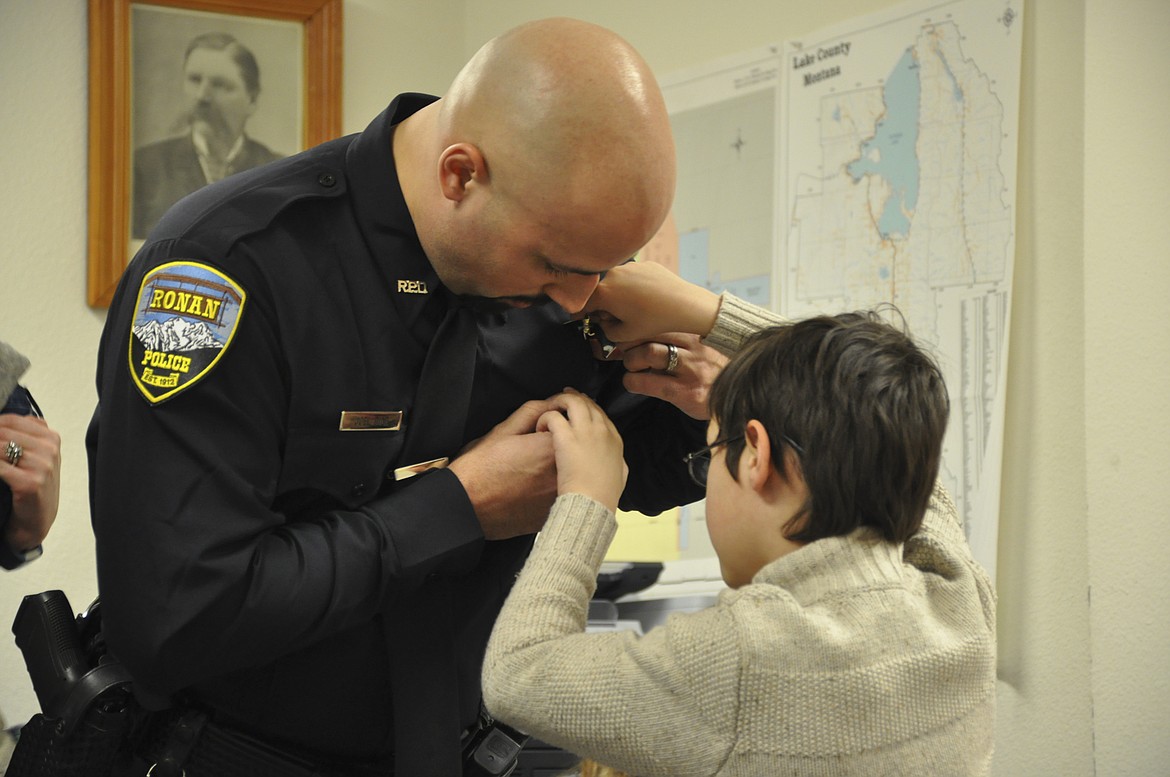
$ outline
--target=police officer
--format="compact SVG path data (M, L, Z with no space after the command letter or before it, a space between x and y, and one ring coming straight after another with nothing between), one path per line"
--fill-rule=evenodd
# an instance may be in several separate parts
M138 750L137 774L156 760L184 764L188 774L460 774L462 751L480 735L479 669L491 624L556 494L551 442L534 426L549 397L569 385L599 400L623 433L631 477L621 505L651 513L697 499L680 457L703 443L703 427L663 401L627 393L621 363L595 360L570 314L580 311L603 273L628 258L652 237L669 210L674 188L673 143L662 97L644 60L613 32L574 20L554 19L525 24L488 43L466 65L443 98L402 93L362 132L214 184L184 199L162 219L121 280L102 339L98 371L99 404L87 438L99 578L108 647L131 671L138 699L156 713ZM442 344L466 337L471 320L471 356L432 383ZM685 381L686 350L664 377Z

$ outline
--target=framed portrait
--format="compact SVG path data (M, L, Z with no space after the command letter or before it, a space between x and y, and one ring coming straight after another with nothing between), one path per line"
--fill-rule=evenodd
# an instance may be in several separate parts
M342 0L89 0L89 59L88 304L95 307L108 307L121 273L162 213L188 193L222 178L298 152L341 134Z

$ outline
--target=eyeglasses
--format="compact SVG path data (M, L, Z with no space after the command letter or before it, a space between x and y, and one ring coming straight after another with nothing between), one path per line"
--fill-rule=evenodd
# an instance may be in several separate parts
M690 476L695 483L701 487L706 487L713 452L715 448L737 441L744 438L744 434L740 434L718 440L703 448L688 454L684 458ZM804 451L802 447L786 435L781 435L781 439L795 450L799 455L804 456Z
M741 434L719 440L703 448L688 454L684 457L684 461L687 465L689 474L693 481L701 487L706 487L712 456L714 449L720 446L743 439L744 435Z

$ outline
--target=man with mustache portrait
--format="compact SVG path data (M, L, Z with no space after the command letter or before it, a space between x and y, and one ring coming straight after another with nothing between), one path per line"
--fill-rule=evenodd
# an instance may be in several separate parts
M260 90L259 68L252 52L228 33L214 32L197 36L189 43L184 57L183 84L189 107L180 121L185 126L182 134L140 147L135 151L131 238L142 239L168 208L184 196L209 183L277 159L283 156L244 134L246 122L255 111Z

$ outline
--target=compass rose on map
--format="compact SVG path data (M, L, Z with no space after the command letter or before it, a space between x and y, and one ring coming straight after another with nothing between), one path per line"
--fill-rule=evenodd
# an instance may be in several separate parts
M999 18L998 21L1004 26L1006 31L1010 32L1013 24L1017 16L1015 11L1009 6Z

